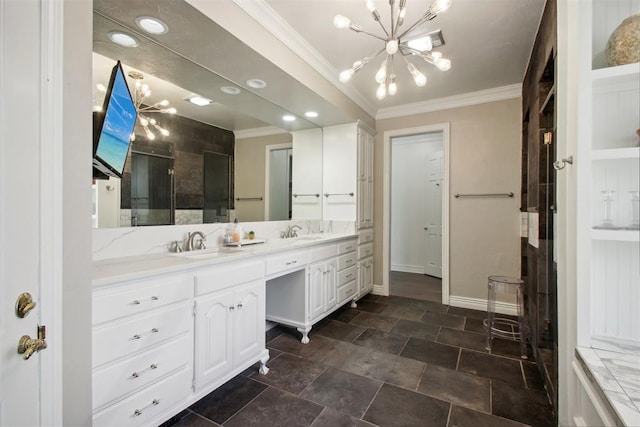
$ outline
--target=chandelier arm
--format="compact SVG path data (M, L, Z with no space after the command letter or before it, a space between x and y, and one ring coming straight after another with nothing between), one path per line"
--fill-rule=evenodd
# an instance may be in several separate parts
M391 34L391 38L394 38L395 36L396 29L394 25L394 17L393 19L394 13L394 3L396 3L392 0L389 1L390 9L390 22Z
M419 19L407 29L399 36L398 35L398 39L400 39L408 35L410 32L423 23L436 17L434 16L437 16L430 13L431 12L427 12Z
M382 41L386 42L388 40L384 38L377 35L361 29L360 29L357 31L353 30L358 33L363 33ZM388 37L388 33L387 32L382 25L383 24L380 24L387 35Z

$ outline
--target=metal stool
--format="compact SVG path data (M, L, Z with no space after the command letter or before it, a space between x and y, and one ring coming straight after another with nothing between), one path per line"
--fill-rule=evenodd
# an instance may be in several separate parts
M527 359L527 340L529 337L529 330L525 319L524 306L524 282L520 279L512 277L502 276L488 276L487 320L486 318L483 323L487 332L487 340L486 349L490 351L492 348L492 340L494 336L514 340L520 342L522 359ZM495 316L495 299L496 293L516 294L517 313L518 321ZM518 331L513 331L515 327Z

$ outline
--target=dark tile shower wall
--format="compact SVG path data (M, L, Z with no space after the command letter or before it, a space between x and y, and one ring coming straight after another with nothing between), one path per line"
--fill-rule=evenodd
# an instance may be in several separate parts
M552 166L556 142L552 141L551 145L544 145L544 132L550 132L555 136L555 120L553 87L555 82L555 57L557 53L556 0L547 0L527 72L523 84L523 202L522 211L538 214L538 247L531 246L526 239L522 242L523 272L526 282L526 302L532 348L542 376L545 380L545 387L552 403L557 407L557 336L556 267L553 261L553 212L555 208L555 175Z
M233 161L235 140L233 132L209 125L177 115L164 115L157 118L162 126L172 132L167 137L157 134L155 141L150 141L144 136L144 132L136 126L136 139L132 145L132 150L144 153L174 156L175 200L175 209L204 209L203 187L204 183L204 152L207 151L229 155L233 166ZM131 183L130 154L122 177L121 190L121 209L131 209ZM230 172L231 204L230 208L233 208L233 168Z

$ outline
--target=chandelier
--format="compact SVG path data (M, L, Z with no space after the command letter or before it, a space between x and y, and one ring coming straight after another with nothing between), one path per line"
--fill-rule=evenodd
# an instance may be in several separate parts
M174 114L177 112L176 108L169 107L169 101L165 99L159 102L149 105L144 104L145 99L151 95L151 91L149 87L146 83L142 84L143 75L136 71L131 71L127 74L135 80L135 89L133 95L135 108L138 114L138 121L143 128L147 138L150 140L154 140L156 136L153 130L159 131L162 136L169 136L170 132L166 129L158 125L156 119L148 117L146 114L151 113L163 113ZM131 141L135 141L135 132L132 134Z
M407 0L400 0L398 9L394 10L395 0L389 0L391 22L389 31L381 21L381 16L375 7L374 0L366 0L366 5L374 20L381 26L385 36L380 36L366 31L359 26L352 23L347 17L340 15L335 16L333 22L335 27L339 29L349 29L355 32L366 34L384 42L384 47L372 55L356 61L351 68L341 72L339 77L341 82L346 82L370 61L385 51L386 56L375 75L377 85L376 98L382 101L388 93L391 97L397 93L397 88L395 68L396 54L403 60L416 85L421 88L426 85L427 77L412 63L405 57L410 55L419 57L443 71L449 70L451 66L451 61L444 58L440 52L434 52L432 48L445 45L440 31L419 35L414 32L423 24L434 19L438 14L444 12L451 6L452 0L435 0L428 10L413 24L406 29L402 28L406 14L406 6Z

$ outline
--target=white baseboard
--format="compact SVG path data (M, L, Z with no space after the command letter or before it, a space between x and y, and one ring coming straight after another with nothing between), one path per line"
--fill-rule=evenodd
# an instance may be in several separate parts
M373 288L371 293L375 295L386 296L388 296L388 293L385 293L385 291L383 285L375 284L374 283Z
M465 297L450 295L449 300L450 306L477 310L486 312L487 308L487 299L482 299ZM495 312L497 313L509 315L517 315L517 308L516 304L497 301L495 303Z
M396 264L392 264L391 267L391 271L403 272L410 273L424 274L424 267L422 266L410 265Z

